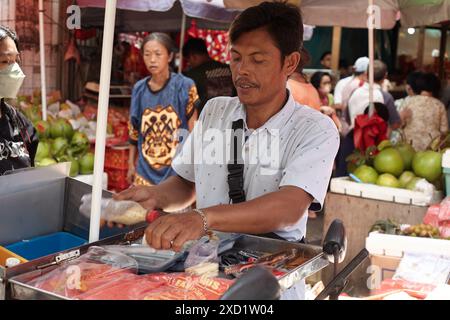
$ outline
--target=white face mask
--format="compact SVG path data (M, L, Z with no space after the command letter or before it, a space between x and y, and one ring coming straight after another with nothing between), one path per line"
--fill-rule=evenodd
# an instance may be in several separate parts
M16 98L19 91L25 78L25 75L18 64L14 63L4 69L0 70L0 98L12 98L12 99Z

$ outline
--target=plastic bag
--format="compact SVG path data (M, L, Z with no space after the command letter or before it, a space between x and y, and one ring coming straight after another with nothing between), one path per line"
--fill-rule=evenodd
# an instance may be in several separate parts
M234 281L232 280L216 278L207 278L187 275L186 273L157 273L155 274L143 275L139 276L133 275L129 275L121 280L79 296L78 299L87 300L217 300L227 291Z
M399 265L392 280L403 280L414 283L421 283L434 285L434 286L447 283L450 272L450 257L431 254L427 254L406 252Z
M121 224L128 225L133 225L146 221L147 211L141 205L136 202L132 201L117 201L113 199L109 198L101 198L101 218L105 220ZM79 209L81 213L87 217L90 217L91 208L92 204L92 194L86 194L81 198L82 202Z
M218 255L219 241L210 241L205 243L199 242L190 248L189 254L185 262L185 269L187 269L204 263L211 262L218 262Z
M36 288L48 291L64 297L75 298L94 289L99 289L105 286L111 285L115 282L125 279L131 275L137 273L138 265L134 259L118 252L108 251L103 248L94 246L89 248L87 253L74 260L64 263L57 268L47 273L28 282L27 284Z
M422 192L428 195L432 196L436 190L435 186L427 181L426 179L422 179L418 180L415 186L414 191L417 191Z
M439 228L439 219L440 205L433 205L429 207L425 216L423 219L423 223L437 228L438 226Z

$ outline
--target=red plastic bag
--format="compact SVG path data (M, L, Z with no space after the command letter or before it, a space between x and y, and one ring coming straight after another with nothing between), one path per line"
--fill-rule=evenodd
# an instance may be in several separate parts
M232 280L217 278L211 278L192 276L185 273L174 273L170 274L164 273L156 273L158 274L140 275L142 276L130 275L124 277L119 281L113 282L107 285L79 296L76 298L84 300L218 300L229 288L233 282Z
M411 282L404 280L386 279L382 281L380 288L375 291L373 295L378 295L397 291L402 290L411 296L420 299L424 299L429 293L435 289L435 285L426 284Z
M432 225L434 227L439 227L439 217L441 206L439 205L433 205L429 207L425 216L423 219L423 223L428 225Z
M72 261L65 263L57 268L41 276L34 279L27 283L32 286L58 295L70 298L75 298L94 289L96 290L102 287L111 285L115 282L119 282L123 279L137 272L138 266L135 260L123 254L106 250L99 247L91 247L87 253Z
M382 141L387 139L387 124L381 117L374 113L371 118L365 114L357 116L355 120L354 131L354 142L355 148L360 150L364 152L367 148L372 146L377 145Z

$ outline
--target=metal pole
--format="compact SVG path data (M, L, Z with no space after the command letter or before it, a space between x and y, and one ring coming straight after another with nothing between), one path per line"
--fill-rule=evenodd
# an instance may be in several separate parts
M369 60L369 71L368 69L369 77L369 116L372 116L374 109L373 97L374 77L374 19L373 4L373 0L369 0L369 19L368 28Z
M178 70L178 74L182 72L183 60L183 55L182 51L184 44L185 39L186 23L186 16L184 12L183 10L182 18L181 33L179 49L180 48L179 54L180 58Z
M44 26L44 0L39 0L39 28L40 50L40 60L41 82L41 94L42 116L43 120L47 120L47 106L46 95L47 97L46 88L46 73L45 50Z
M90 225L89 242L91 243L99 240L99 236L102 192L102 182L104 165L105 151L105 145L107 126L107 120L109 100L111 71L115 22L117 0L106 0L104 27L101 70L98 108L97 119L95 155L94 172L92 195L92 203Z

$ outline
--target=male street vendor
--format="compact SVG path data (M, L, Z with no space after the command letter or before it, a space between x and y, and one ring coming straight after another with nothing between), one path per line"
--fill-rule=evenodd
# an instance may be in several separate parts
M302 241L306 234L307 212L310 207L320 210L326 194L335 156L339 145L339 133L330 118L311 108L297 104L286 87L287 79L295 70L301 58L303 27L301 15L297 7L279 2L266 2L241 12L232 24L230 30L231 70L238 97L218 97L208 101L192 133L185 141L172 166L178 174L157 186L132 188L118 195L115 199L122 200L130 199L140 203L147 209L159 208L169 212L188 207L196 201L197 209L186 212L162 216L149 225L146 231L146 240L152 247L179 250L186 241L200 238L209 230L270 236L296 242ZM217 153L228 153L230 147L244 152L231 152L231 161L223 163ZM301 289L293 288L293 292L284 298L302 298ZM224 139L231 130L235 129L233 138ZM239 137L238 131L246 133ZM257 155L248 157L253 152Z

